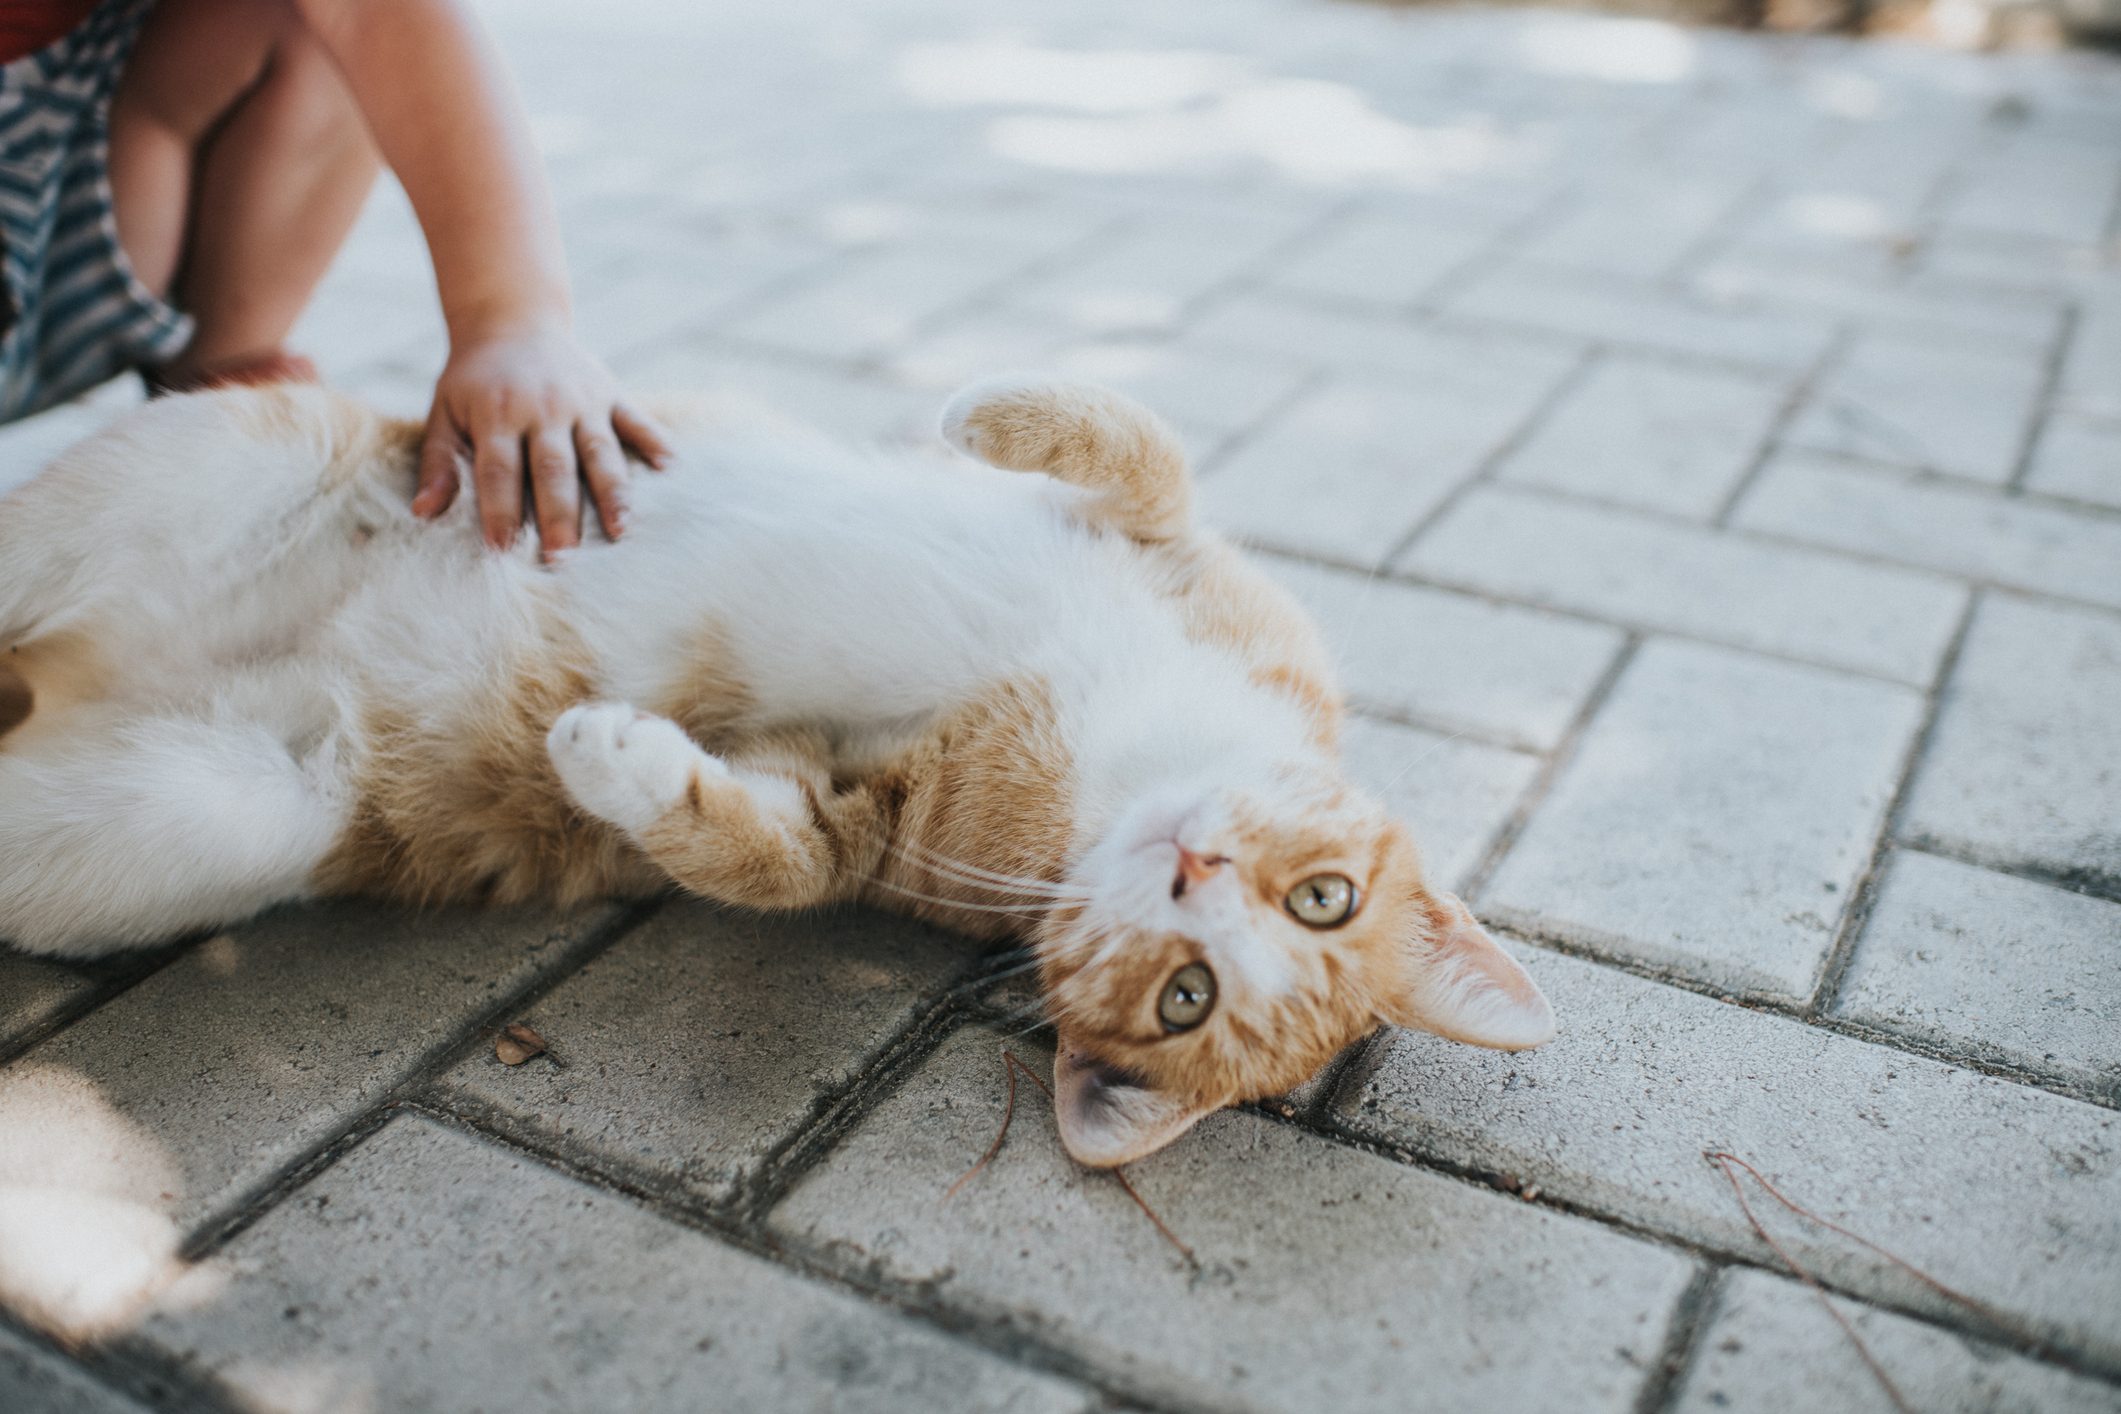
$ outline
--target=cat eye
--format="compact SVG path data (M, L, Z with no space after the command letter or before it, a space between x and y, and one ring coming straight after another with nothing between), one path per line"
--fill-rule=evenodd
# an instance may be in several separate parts
M1354 914L1358 899L1356 887L1350 879L1340 874L1323 873L1309 877L1294 887L1285 898L1285 905L1294 918L1312 928L1333 928L1345 922Z
M1195 962L1182 967L1166 983L1158 1000L1158 1014L1168 1032L1182 1032L1198 1026L1214 1008L1216 988L1212 971L1203 963Z

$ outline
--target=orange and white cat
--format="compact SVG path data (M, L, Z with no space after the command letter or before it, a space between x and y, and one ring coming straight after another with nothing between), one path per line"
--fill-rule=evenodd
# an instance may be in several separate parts
M79 445L0 504L0 651L19 720L0 737L0 936L33 953L82 958L234 921L280 901L360 892L425 903L645 895L669 886L759 909L865 899L982 935L1027 938L1058 1035L1057 1107L1066 1148L1083 1163L1120 1164L1165 1144L1215 1107L1287 1091L1383 1021L1507 1049L1549 1040L1553 1015L1531 980L1450 895L1428 888L1407 831L1343 776L1335 751L1340 702L1311 624L1269 581L1191 519L1189 473L1173 436L1138 405L1098 388L1017 378L973 386L945 408L945 436L979 462L853 454L783 429L696 425L673 472L637 478L627 535L539 566L528 543L507 554L482 549L465 497L438 523L408 512L418 430L316 389L240 391L162 400Z

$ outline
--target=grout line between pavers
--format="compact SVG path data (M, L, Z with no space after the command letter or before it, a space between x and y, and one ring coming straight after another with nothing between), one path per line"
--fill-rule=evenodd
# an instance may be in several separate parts
M1716 530L1727 530L1737 509L1771 462L1785 449L1783 439L1806 404L1854 343L1853 331L1845 325L1835 333L1817 359L1793 381L1771 417L1754 454L1707 522Z
M2040 444L2050 424L2062 386L2064 371L2075 341L2081 318L2081 305L2073 299L2063 304L2060 326L2044 359L2026 423L2004 490L2013 496L2023 494Z
M1889 796L1879 819L1865 866L1846 899L1836 932L1818 971L1807 1002L1799 1011L1808 1018L1816 1018L1833 1011L1859 938L1866 927L1917 776L1936 731L1946 693L1983 597L1978 591L1969 595L1939 661L1932 681L1925 693L1922 716L1906 749Z
M159 973L216 934L203 933L187 941L152 950L151 956L131 958L114 964L103 960L93 972L76 963L65 964L78 976L89 979L90 984L82 993L61 1002L48 1017L17 1034L10 1042L0 1045L0 1068L30 1054L37 1047Z
M1414 545L1473 491L1492 482L1502 467L1535 436L1584 384L1610 352L1603 344L1593 342L1562 373L1516 424L1506 432L1470 470L1388 547L1377 563L1389 567L1410 552Z
M2121 522L2121 506L2030 488L2011 489L1996 482L1955 471L1900 462L1873 455L1834 448L1789 444L1779 450L1800 454L1809 460L1831 463L1836 469L1888 484L1913 483L1926 488L1935 487L2000 502L2015 502L2069 512L2097 521Z
M2121 1387L2121 1364L2107 1365L2034 1335L1994 1327L1961 1317L1945 1317L1935 1309L1905 1303L1890 1296L1860 1291L1837 1278L1814 1271L1813 1277L1827 1292L1871 1308L1895 1314L1956 1337L1970 1337L2040 1363ZM1723 1267L1755 1270L1786 1279L1795 1279L1785 1267L1741 1249L1655 1226L1594 1202L1559 1196L1542 1185L1515 1195L1520 1202L1593 1223L1641 1241ZM1267 1122L1285 1124L1346 1147L1457 1181L1493 1195L1510 1191L1499 1182L1507 1176L1401 1142L1377 1139L1335 1119L1320 1127L1260 1110Z
M1701 1339L1714 1322L1720 1304L1727 1267L1713 1260L1699 1265L1676 1302L1659 1356L1638 1392L1633 1414L1663 1414L1682 1390L1699 1352Z
M501 1019L534 1004L645 923L668 900L666 896L622 907L613 918L568 946L550 969L539 973L525 984L492 1000L449 1036L427 1048L406 1069L403 1077L377 1100L328 1131L273 1174L244 1189L193 1223L178 1253L188 1262L218 1250L277 1206L283 1197L329 1166L382 1122L392 1107L425 1090L439 1073L496 1028Z
M1630 634L1619 646L1598 678L1593 682L1560 739L1496 831L1474 868L1466 875L1461 894L1470 906L1478 910L1480 895L1528 825L1534 812L1543 804L1559 776L1573 760L1592 723L1639 652L1644 640L1640 634Z
M1899 850L1921 853L2108 902L2121 903L2121 875L2090 868L2056 868L2022 856L2010 856L1921 832L1898 836L1894 843Z

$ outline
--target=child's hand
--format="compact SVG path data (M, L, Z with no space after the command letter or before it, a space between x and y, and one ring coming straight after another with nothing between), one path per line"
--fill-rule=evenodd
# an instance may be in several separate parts
M547 325L456 342L436 390L419 465L418 488L411 507L422 518L441 514L456 498L459 463L469 460L484 538L497 549L511 545L524 518L523 487L527 471L543 556L548 559L580 541L583 508L580 488L585 481L606 534L615 541L624 529L629 468L621 444L660 470L672 455L667 435L655 421L626 405L610 373L558 326Z

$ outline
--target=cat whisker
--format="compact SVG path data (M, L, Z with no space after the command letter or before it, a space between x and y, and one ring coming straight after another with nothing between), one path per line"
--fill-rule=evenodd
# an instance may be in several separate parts
M984 886L995 892L1016 892L1055 898L1087 900L1088 892L1025 876L1014 876L953 860L908 842L893 841L888 848L902 858L934 873L968 885Z
M889 847L911 861L935 870L954 874L965 880L995 883L1024 891L1057 895L1069 895L1083 893L1079 889L1031 876L1016 875L955 859L908 840L894 840Z
M1017 905L988 904L947 898L926 893L878 876L872 876L866 882L870 886L881 888L918 900L955 910L977 913L1015 915L1028 918L1074 905L1065 901L1039 902L1028 901Z

